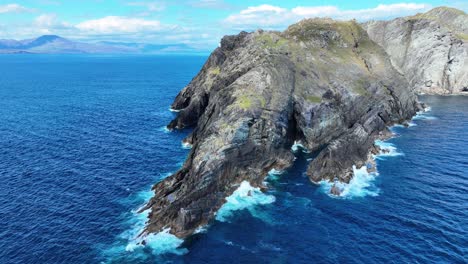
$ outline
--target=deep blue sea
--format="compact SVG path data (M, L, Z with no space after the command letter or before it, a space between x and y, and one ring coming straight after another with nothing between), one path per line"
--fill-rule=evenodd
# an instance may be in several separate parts
M271 191L246 197L241 190L232 197L214 222L202 232L183 242L163 233L150 245L144 248L132 246L133 239L144 223L145 217L134 212L151 196L150 186L180 167L189 150L182 148L181 141L189 131L168 133L163 127L175 116L168 108L175 96L196 74L207 58L202 56L1 55L0 64L0 263L198 263L468 263L468 97L420 97L431 107L431 111L418 115L408 127L394 127L395 137L383 144L392 150L389 155L377 156L379 175L362 175L348 187L345 198L333 198L326 194L327 184L313 185L304 175L307 159L314 158L297 150L297 165L282 174L270 176L267 181Z

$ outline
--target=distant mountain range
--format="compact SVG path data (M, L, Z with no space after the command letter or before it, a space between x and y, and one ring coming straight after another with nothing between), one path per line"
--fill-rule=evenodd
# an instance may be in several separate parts
M78 42L74 41L54 35L44 35L37 38L22 40L0 39L0 54L11 53L27 53L50 54L80 54L82 53L97 54L124 53L129 54L152 54L175 53L186 53L201 52L185 44L172 44L162 45L139 43L107 42L90 43Z

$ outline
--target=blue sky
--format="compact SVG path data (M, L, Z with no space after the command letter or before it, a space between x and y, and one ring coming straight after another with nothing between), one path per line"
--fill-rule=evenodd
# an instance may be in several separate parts
M283 30L290 24L308 17L331 17L337 19L350 19L355 18L361 21L373 19L387 19L395 17L415 14L441 5L454 7L468 11L468 0L429 0L393 1L389 0L373 1L351 0L341 1L337 0L329 1L322 0L306 1L253 0L249 1L213 0L181 0L177 1L153 0L22 0L0 0L0 39L5 38L24 39L46 34L55 34L73 39L91 42L103 40L163 44L186 44L197 49L210 49L216 46L223 35L236 33L241 30L251 31L257 28Z

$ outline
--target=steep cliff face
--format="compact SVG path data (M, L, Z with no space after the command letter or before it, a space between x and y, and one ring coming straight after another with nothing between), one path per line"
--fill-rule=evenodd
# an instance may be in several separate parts
M409 83L392 66L383 49L369 39L368 35L355 21L339 22L327 19L303 20L291 26L285 32L272 32L260 31L224 37L219 48L212 53L199 73L179 94L171 107L180 111L176 119L169 124L168 129L181 129L194 126L194 132L183 141L193 145L189 155L182 168L173 175L154 185L155 195L143 210L152 209L145 233L158 232L165 228L170 228L170 232L180 237L190 235L197 228L213 219L215 213L243 180L254 186L262 187L263 180L271 169L283 169L292 165L294 158L290 148L295 142L301 144L310 151L318 152L318 156L310 164L307 173L312 181L333 180L348 182L352 176L352 166L362 167L366 164L375 139L387 130L385 126L410 119L419 108L416 98L407 88Z
M413 88L419 93L438 94L454 94L468 92L468 15L462 11L450 8L440 7L431 10L425 13L409 17L399 18L389 21L372 21L363 24L371 39L383 47L390 57L395 68L405 75Z

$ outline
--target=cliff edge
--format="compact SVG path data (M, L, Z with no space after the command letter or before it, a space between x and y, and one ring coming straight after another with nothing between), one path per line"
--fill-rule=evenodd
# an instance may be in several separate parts
M438 7L427 12L413 16L395 19L390 21L371 21L363 24L371 39L383 47L390 57L394 67L405 75L414 90L419 93L434 94L459 94L468 93L468 16L464 11L446 7Z

